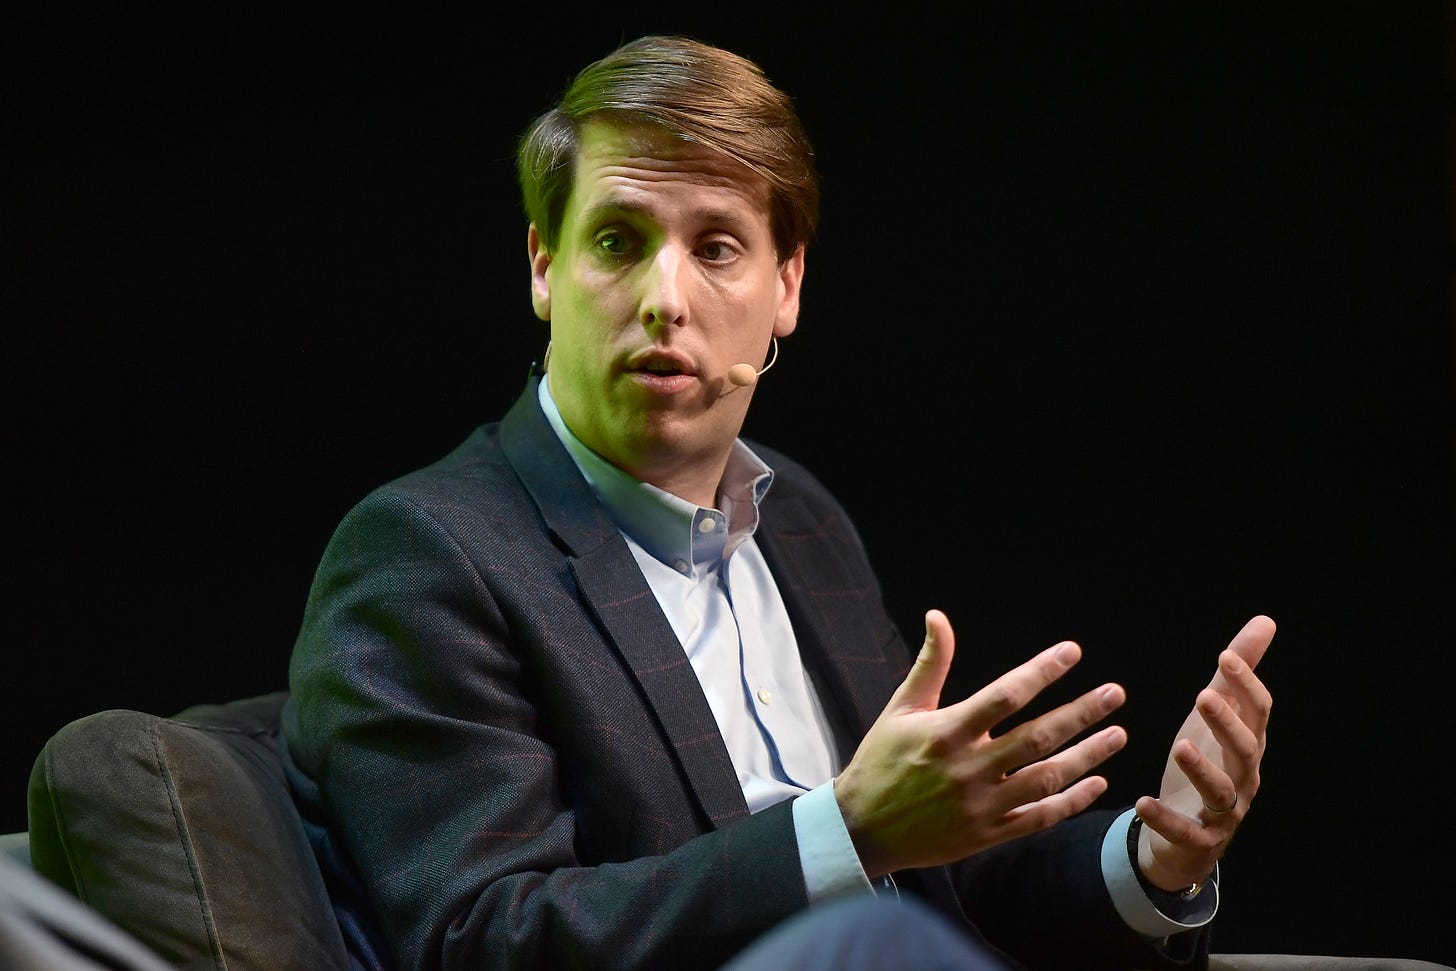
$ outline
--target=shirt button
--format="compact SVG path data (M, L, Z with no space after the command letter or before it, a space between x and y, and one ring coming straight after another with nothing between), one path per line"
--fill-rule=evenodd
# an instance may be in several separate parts
M715 519L711 517L706 517L699 522L698 527L699 531L704 534L712 532L717 528L717 523Z
M686 574L689 572L689 566L685 560L679 559L674 563L674 567L681 573Z
M757 698L765 705L770 705L772 702L772 693L766 688L760 688L757 693Z

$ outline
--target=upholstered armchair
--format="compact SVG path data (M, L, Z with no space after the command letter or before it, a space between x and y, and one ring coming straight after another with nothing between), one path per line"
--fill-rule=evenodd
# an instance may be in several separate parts
M173 967L217 971L344 971L350 966L324 884L291 801L278 752L279 715L286 693L279 692L222 704L195 706L169 718L128 710L105 710L66 725L46 743L33 768L28 797L29 833L0 837L0 851L27 864ZM1328 956L1216 954L1211 961L1214 971L1437 971L1445 966L1415 960Z

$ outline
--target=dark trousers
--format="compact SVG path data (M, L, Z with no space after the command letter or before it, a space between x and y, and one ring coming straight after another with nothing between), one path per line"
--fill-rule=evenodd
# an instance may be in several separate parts
M958 928L931 907L909 898L897 899L864 894L811 907L758 939L719 971L949 971L1013 971L1018 966Z

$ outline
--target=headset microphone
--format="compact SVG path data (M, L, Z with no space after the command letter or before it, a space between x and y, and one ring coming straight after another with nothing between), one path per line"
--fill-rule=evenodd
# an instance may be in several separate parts
M772 355L768 363L761 369L754 368L751 364L739 363L730 367L727 372L727 378L733 384L740 387L751 387L756 384L759 377L773 366L776 362L778 351L777 338L772 337Z

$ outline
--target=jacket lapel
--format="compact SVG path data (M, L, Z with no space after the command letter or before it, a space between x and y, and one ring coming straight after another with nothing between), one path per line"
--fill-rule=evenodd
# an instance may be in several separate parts
M533 372L525 392L502 421L501 446L540 512L555 543L562 549L589 613L636 680L670 744L707 818L718 828L749 813L728 751L691 664L614 522L598 502L541 411L537 400L539 372Z
M892 667L885 654L889 639L897 635L865 594L875 581L856 568L861 557L845 555L846 542L858 542L848 535L849 523L819 520L799 498L774 499L770 489L756 539L775 578L792 621L800 653L822 689L827 689L844 723L840 741L841 756L846 762L905 674L904 667Z

